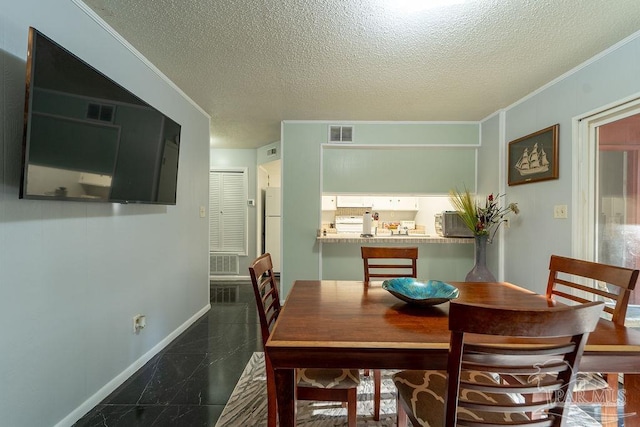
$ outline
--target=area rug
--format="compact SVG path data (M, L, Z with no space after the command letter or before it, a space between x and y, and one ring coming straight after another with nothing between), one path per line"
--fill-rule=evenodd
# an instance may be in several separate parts
M255 352L245 368L231 396L215 426L219 427L242 426L267 426L267 406L266 377L264 367L264 352ZM373 421L373 376L362 376L358 392L357 426L374 426L379 427L396 426L396 390L391 377L395 371L382 370L381 397L381 410L380 421ZM321 402L299 401L297 409L297 425L308 427L325 427L346 426L346 409L338 402ZM601 426L598 422L578 408L572 407L567 425L575 427Z

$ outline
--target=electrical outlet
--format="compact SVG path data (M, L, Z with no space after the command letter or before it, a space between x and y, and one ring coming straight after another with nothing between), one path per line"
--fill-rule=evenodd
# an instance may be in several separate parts
M146 326L146 316L141 314L140 314L133 316L133 333L137 333Z
M568 218L568 210L567 205L555 205L554 208L554 218L559 219L564 219Z

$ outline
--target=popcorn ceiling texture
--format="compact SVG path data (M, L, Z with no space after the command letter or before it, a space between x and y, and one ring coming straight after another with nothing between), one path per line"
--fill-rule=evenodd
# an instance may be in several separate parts
M211 132L214 146L233 148L257 147L280 139L280 120L478 121L514 102L637 31L640 14L639 0L484 0L470 0L459 4L410 13L401 11L394 0L85 0L86 4L136 48L212 117Z

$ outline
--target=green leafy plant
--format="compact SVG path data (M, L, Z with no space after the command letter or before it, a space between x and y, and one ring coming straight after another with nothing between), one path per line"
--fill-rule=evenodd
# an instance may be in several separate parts
M505 206L500 206L499 199L505 196L502 193L495 196L491 193L484 201L484 205L478 203L467 189L461 192L457 188L450 191L450 201L467 227L473 232L475 236L490 236L489 241L490 243L502 223L507 221L506 216L512 212L517 215L520 211L516 203L511 203Z

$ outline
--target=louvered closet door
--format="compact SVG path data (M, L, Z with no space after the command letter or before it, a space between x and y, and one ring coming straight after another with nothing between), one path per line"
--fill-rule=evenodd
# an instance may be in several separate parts
M210 252L234 253L240 255L246 255L247 251L247 208L245 202L247 198L246 174L242 171L226 172L211 171L210 176Z

